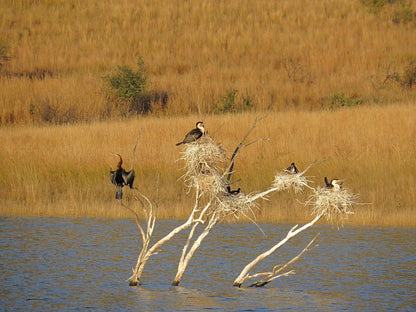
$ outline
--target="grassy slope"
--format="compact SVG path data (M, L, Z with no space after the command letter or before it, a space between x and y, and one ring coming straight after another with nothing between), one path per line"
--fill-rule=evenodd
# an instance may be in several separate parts
M93 120L117 116L120 111L107 103L101 91L102 77L118 65L135 66L138 54L143 57L152 82L152 89L169 93L167 115L194 112L197 100L205 111L210 112L230 88L238 90L236 105L242 105L242 97L248 97L257 109L272 108L276 110L299 109L320 109L338 95L354 101L358 99L368 103L410 102L416 98L414 89L407 89L394 82L383 83L388 75L396 72L402 74L416 57L414 47L416 41L415 20L408 23L394 23L392 18L399 6L390 4L379 14L371 13L360 1L318 0L309 1L297 0L270 1L266 0L233 1L152 1L112 0L80 2L75 0L61 1L15 1L7 0L0 3L0 40L10 47L11 60L0 71L0 120L2 124L25 123L32 119L39 121Z

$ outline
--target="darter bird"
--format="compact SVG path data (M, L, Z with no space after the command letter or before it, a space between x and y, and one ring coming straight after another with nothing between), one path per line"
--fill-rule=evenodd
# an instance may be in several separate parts
M297 168L296 167L294 162L292 162L290 166L286 169L287 172L291 174L297 174L299 172Z
M326 188L328 188L332 189L333 188L338 190L342 188L343 181L338 179L332 179L329 183L327 177L324 177L325 185L326 183Z
M179 145L193 142L197 140L204 134L205 134L205 129L203 124L204 123L200 121L196 123L196 128L187 133L183 141L176 144L177 146Z
M133 184L135 176L135 174L134 170L126 171L122 167L123 161L121 155L117 154L114 154L119 157L119 161L117 165L117 169L113 171L111 169L110 172L110 176L112 183L116 185L117 187L116 194L116 198L117 200L121 200L123 195L122 188L125 186L123 185L127 185L131 188L133 188Z

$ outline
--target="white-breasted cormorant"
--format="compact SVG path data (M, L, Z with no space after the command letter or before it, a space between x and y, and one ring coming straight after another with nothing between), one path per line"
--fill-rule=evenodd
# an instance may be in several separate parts
M290 166L286 169L287 172L291 174L297 174L299 172L297 168L296 167L294 162L292 162Z
M324 180L327 188L341 189L342 187L342 185L343 181L338 179L332 179L329 183L327 177L324 177Z
M196 128L187 133L183 141L176 144L177 146L179 145L193 142L197 140L204 134L205 134L205 129L203 124L204 123L200 121L196 123Z
M116 195L116 199L121 201L122 197L122 187L123 189L124 185L128 185L131 188L133 188L133 184L135 176L135 174L134 170L126 171L122 167L123 160L122 159L121 155L117 154L115 154L119 157L119 161L117 165L117 169L113 171L111 169L110 172L110 176L112 183L116 185L117 186Z

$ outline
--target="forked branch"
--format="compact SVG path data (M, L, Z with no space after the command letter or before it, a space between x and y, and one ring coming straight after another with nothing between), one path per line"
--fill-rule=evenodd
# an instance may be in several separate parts
M258 276L265 276L265 277L251 284L250 287L262 287L266 285L272 281L283 276L287 276L291 274L295 274L293 270L283 273L281 273L282 271L295 262L300 259L301 256L307 251L311 250L315 247L318 245L316 245L310 249L310 247L319 235L319 233L318 233L299 254L292 259L290 261L283 265L278 265L273 268L272 272L268 272L255 274L246 278L246 280L252 279Z
M253 261L246 265L246 266L235 280L233 286L239 287L248 279L249 275L249 271L258 263L267 257L272 254L279 248L282 246L292 238L301 232L307 229L315 224L323 215L323 212L315 217L312 221L306 224L300 228L296 225L289 231L285 238L275 245L272 248L256 257Z

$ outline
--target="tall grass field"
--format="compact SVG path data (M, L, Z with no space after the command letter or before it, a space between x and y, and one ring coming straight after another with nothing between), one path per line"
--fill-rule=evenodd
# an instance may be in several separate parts
M323 185L323 177L344 179L344 186L361 195L351 222L357 224L415 226L416 136L416 1L323 0L171 1L96 0L88 1L66 0L3 0L0 6L0 214L130 217L128 210L122 208L115 200L115 188L109 180L109 170L116 168L117 158L111 153L121 153L129 169L135 140L141 130L135 158L136 186L158 204L158 217L163 218L186 218L194 200L181 179L181 147L174 146L202 118L210 135L222 145L229 157L256 118L267 115L250 135L250 140L265 139L242 149L237 158L233 181L246 192L260 191L270 186L276 171L286 168L294 161L300 170L317 160L326 160L307 172L313 186ZM256 220L266 222L300 221L309 219L309 209L302 204L309 198L306 189L304 194L284 193L274 194L260 204ZM114 90L120 72L127 73L127 89ZM143 85L136 86L131 72L143 74ZM127 188L124 194L128 205L137 205ZM141 91L128 98L128 92L135 88Z
M180 160L182 147L174 145L183 139L185 132L193 127L198 116L182 117L145 117L121 121L113 121L60 126L14 126L0 129L1 150L0 155L1 214L34 215L79 215L111 217L129 217L130 213L118 204L115 198L115 186L110 183L109 170L115 168L118 160L112 153L120 153L124 158L126 170L130 167L132 152L137 136L141 132L135 156L136 185L141 191L158 204L158 217L163 218L185 218L192 208L194 199L180 178L183 173L183 164ZM276 172L284 169L294 162L301 171L316 160L327 160L311 168L307 173L313 187L324 186L324 177L344 179L343 186L360 195L359 202L363 204L355 207L356 214L350 220L356 224L401 225L414 226L416 209L415 189L416 185L416 138L416 105L394 105L385 107L363 107L324 112L297 112L271 113L259 123L250 135L247 142L263 139L242 149L236 159L233 188L241 187L244 192L260 191L270 187ZM261 201L257 213L258 221L268 222L304 220L310 217L310 209L303 204L310 194L307 190L299 195L289 191L271 195L268 201ZM228 159L258 115L251 113L205 116L207 133L224 148ZM128 205L140 210L129 189L125 188L124 197Z

